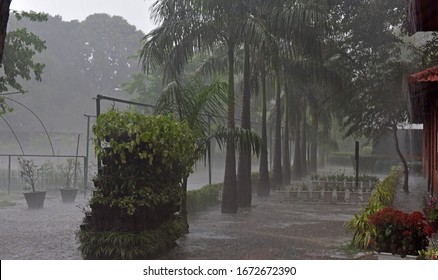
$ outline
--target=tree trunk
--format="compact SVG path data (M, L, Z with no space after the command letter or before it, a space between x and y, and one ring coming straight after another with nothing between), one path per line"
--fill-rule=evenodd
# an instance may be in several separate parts
M301 137L302 135L301 144L301 148L302 176L306 177L308 173L307 164L307 108L305 102L303 102L304 106L303 105L302 128L302 132Z
M1 65L3 56L5 42L7 31L7 25L9 17L10 5L12 1L13 0L0 0L0 67L1 69Z
M241 141L238 166L238 178L237 176L238 184L238 207L250 207L252 199L251 172L251 152L250 145L242 143L245 141ZM241 128L251 130L250 113L250 103L251 99L250 86L250 55L248 43L244 43L244 73L242 104Z
M233 214L237 212L238 205L237 198L237 189L236 166L234 132L235 127L234 116L234 98L235 100L234 91L234 45L230 41L228 44L228 64L229 69L228 78L229 82L228 103L228 113L227 124L228 132L226 150L225 168L224 177L222 198L221 213Z
M297 116L295 126L295 146L294 151L293 172L293 179L296 180L301 180L302 178L302 171L301 150L301 123L300 112L297 111Z
M289 138L289 113L290 115L289 108L289 94L286 87L285 88L285 126L283 138L283 184L287 185L290 184L291 180L291 163L290 159Z
M262 121L261 144L260 158L259 175L259 179L257 187L257 195L261 197L269 196L270 192L269 170L268 163L267 135L267 107L266 94L267 96L266 89L266 72L265 65L263 65L261 71L262 100L261 101Z
M403 190L405 193L409 193L409 188L408 184L409 176L409 171L407 163L400 149L399 144L397 133L397 126L396 124L392 124L392 126L393 138L396 151L402 163L404 171L404 175Z
M281 120L282 116L281 111L281 96L280 81L279 72L277 69L275 72L275 92L276 96L275 111L275 130L274 147L273 170L273 183L271 187L275 189L283 185L282 179L283 180L281 160L282 160L281 141Z
M316 111L312 109L312 125L311 140L310 161L310 173L312 174L316 174L317 172L317 165L318 145L318 115Z
M182 187L182 197L181 201L180 212L185 228L185 232L188 233L189 233L189 226L187 214L187 188L188 176L186 176L183 178Z

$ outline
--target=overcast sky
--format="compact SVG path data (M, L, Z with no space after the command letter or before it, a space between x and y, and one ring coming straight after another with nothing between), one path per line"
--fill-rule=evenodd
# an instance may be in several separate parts
M130 24L134 25L139 29L146 33L147 33L154 28L153 22L150 19L150 11L149 9L156 0L12 0L11 9L21 11L30 11L45 12L51 15L60 15L65 21L69 21L75 19L82 21L89 15L96 13L105 13L111 15L117 15L122 17L127 20Z

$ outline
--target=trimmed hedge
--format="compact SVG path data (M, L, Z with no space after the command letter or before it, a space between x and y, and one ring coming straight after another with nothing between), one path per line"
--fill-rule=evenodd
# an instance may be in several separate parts
M187 192L187 209L188 213L193 213L204 210L210 206L219 204L219 194L224 184L220 183L219 184L207 185L197 190L191 190Z

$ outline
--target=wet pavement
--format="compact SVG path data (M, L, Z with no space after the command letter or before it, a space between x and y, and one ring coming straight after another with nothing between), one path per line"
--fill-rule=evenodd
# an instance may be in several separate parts
M351 234L345 232L343 225L356 212L361 208L361 204L351 203L301 202L288 200L283 193L273 193L269 198L253 198L253 206L248 209L242 209L235 215L225 215L220 213L220 206L213 207L190 217L190 233L181 239L173 250L163 257L163 259L332 259L349 259L354 257L344 248L351 238ZM84 216L83 209L87 204L87 200L80 193L75 203L62 203L59 191L50 191L47 195L44 210L28 210L23 195L16 195L12 197L16 205L0 208L0 259L48 259L52 260L65 259L80 259L77 241L75 235ZM422 197L427 194L423 178L413 178L410 186L411 194L398 193L396 207L406 211L421 210Z

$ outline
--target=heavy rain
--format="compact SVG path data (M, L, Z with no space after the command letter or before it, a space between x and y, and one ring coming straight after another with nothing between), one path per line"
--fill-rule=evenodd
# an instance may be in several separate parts
M0 0L0 118L0 260L133 260L325 260L436 259L438 255L437 103L433 95L438 89L438 28L438 3L431 0L358 1L354 0L213 0L177 1L173 0L141 1L146 6L135 24L116 13L114 1L100 1L110 12L102 8L85 16L79 15L80 5L71 8L66 18L42 6L36 13L25 8L25 0Z

